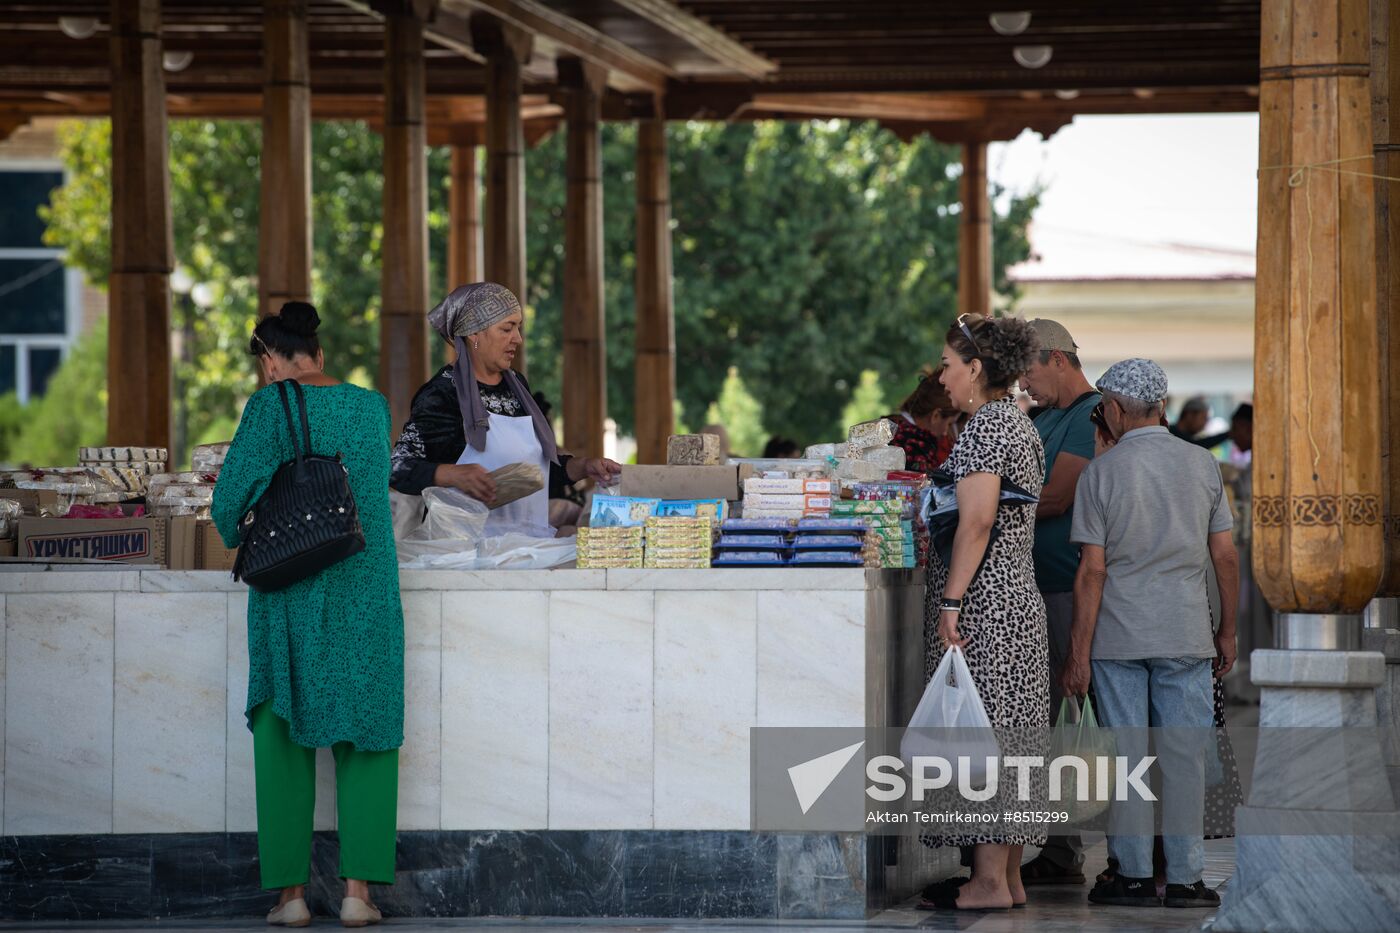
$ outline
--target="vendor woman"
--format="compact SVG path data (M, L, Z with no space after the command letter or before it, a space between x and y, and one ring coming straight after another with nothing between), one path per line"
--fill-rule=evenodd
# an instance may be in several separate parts
M610 459L573 457L558 450L552 428L540 410L525 379L510 367L524 341L522 307L512 291L494 282L461 285L428 314L430 324L456 351L456 361L440 370L414 397L409 418L392 452L391 486L400 493L418 495L428 486L453 487L490 506L496 494L489 472L514 463L538 464L547 487L531 495L492 510L487 522L488 534L516 531L549 538L555 534L548 521L548 498L561 492L565 486L589 478L603 485L614 484L622 468Z

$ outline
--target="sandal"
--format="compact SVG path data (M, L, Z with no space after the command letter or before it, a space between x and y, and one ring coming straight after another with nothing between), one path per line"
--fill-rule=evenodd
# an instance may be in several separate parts
M1092 904L1112 906L1141 907L1161 907L1162 901L1151 878L1131 878L1116 873L1111 881L1096 886L1088 895L1088 901Z
M1110 883L1118 874L1119 863L1116 858L1110 857L1107 860L1107 866L1103 872L1099 873L1096 877L1096 885L1102 885Z
M957 903L957 893L954 891L929 901L925 901L920 904L920 909L927 909L948 910L969 913L1000 912L1009 909L1005 907L960 907ZM923 904L931 904L931 907L924 907Z
M1024 886L1058 884L1068 884L1081 885L1086 883L1086 879L1082 871L1065 869L1043 856L1038 856L1020 867L1021 881Z

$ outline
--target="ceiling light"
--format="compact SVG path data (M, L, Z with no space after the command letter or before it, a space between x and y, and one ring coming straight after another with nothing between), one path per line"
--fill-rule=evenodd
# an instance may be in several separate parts
M96 17L65 16L58 19L59 28L67 36L74 39L87 39L94 35L98 27L98 21Z
M1061 100L1070 101L1080 97L1080 91L1072 89L1063 89L1054 91L1056 97Z
M1019 35L1027 29L1031 21L1032 15L1031 11L1018 11L1014 12L994 12L989 15L989 21L993 30L1002 36L1012 36Z
M1053 54L1053 47L1049 45L1032 45L1028 46L1016 46L1013 51L1013 56L1016 62L1023 67L1030 69L1039 69L1049 63Z
M166 51L163 55L163 66L166 71L173 72L181 72L191 64L194 52L186 50L179 51Z

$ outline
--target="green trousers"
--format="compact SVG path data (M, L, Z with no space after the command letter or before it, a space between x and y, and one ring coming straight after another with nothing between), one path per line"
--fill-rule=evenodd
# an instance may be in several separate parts
M316 777L316 750L296 744L290 737L288 723L272 711L270 703L265 701L251 712L254 747L259 859L263 888L276 889L303 884L309 880ZM360 751L345 741L332 747L336 768L340 877L382 884L394 883L396 842L398 750Z

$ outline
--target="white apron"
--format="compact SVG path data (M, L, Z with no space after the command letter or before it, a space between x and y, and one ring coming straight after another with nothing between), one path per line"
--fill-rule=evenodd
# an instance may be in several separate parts
M485 526L486 537L495 537L512 532L553 539L555 532L548 522L548 496L550 465L545 459L541 445L535 431L533 418L529 416L513 417L489 413L490 422L485 451L478 451L468 444L458 461L458 465L475 464L490 472L513 463L534 463L541 469L543 488L535 493L490 511Z

